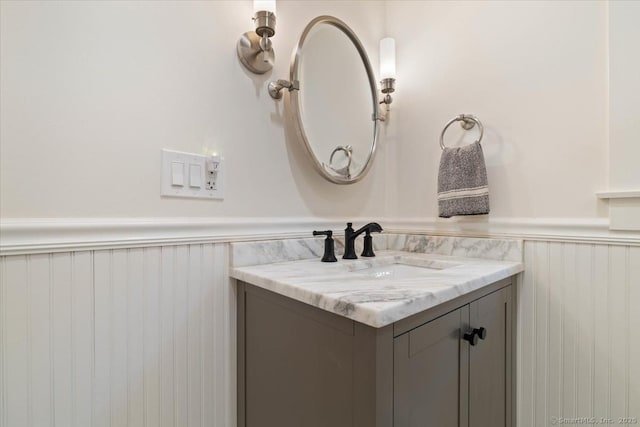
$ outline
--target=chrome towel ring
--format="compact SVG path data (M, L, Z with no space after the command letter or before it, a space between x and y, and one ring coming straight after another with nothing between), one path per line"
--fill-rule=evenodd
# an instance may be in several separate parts
M446 147L444 143L444 136L446 131L450 125L457 121L461 121L461 127L466 130L471 130L477 123L480 133L479 137L476 142L480 143L483 136L484 129L482 124L479 119L472 115L468 114L461 114L450 120L445 126L441 133L440 138L440 146L443 151Z
M351 145L346 145L344 146L338 146L331 152L329 163L329 167L335 172L342 176L350 177L350 169L352 161L352 157L353 149ZM348 161L346 166L340 169L335 169L332 164L334 156L339 151L344 152L347 157Z

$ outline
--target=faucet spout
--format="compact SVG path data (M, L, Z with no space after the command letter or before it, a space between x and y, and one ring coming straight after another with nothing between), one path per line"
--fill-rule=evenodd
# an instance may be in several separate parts
M354 233L354 238L366 231L373 232L382 232L383 230L381 226L377 223L376 222L372 222L365 225L356 231Z
M345 251L342 259L357 259L357 256L355 252L355 240L358 236L364 232L367 232L368 237L371 232L382 232L383 230L381 226L377 223L374 222L367 224L356 231L352 227L352 223L347 223L347 227L345 230Z

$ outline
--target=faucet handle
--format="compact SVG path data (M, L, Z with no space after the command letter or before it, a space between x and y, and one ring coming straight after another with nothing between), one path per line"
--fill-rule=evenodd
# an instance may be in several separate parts
M321 260L323 262L338 262L335 256L334 245L334 241L332 237L332 230L328 230L324 231L313 231L314 236L322 235L326 236L324 248L324 252L323 256Z
M373 246L372 237L369 230L367 229L365 233L364 240L364 246L363 251L360 256L367 257L375 257L375 254L373 250Z

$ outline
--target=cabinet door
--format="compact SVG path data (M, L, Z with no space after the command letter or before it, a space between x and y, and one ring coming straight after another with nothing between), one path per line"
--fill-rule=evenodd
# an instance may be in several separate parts
M511 287L508 287L470 303L470 328L477 328L484 327L486 331L485 339L478 340L476 345L470 346L469 381L469 427L511 427L511 345L512 341L511 316Z
M465 306L395 338L394 343L394 427L424 427L428 426L449 427L467 427L468 392L467 388L468 368L468 345L460 339L461 330L466 330L469 316L468 306Z

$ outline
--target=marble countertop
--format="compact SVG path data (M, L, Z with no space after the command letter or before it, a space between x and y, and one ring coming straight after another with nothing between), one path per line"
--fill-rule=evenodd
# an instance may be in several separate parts
M487 244L494 248L501 245L510 248L495 259L485 259L437 253L421 253L427 250L429 245L411 245L400 250L376 250L376 258L362 258L355 260L340 260L335 263L323 263L315 255L316 250L309 250L306 243L302 245L315 258L265 263L264 256L257 265L247 265L247 248L246 243L232 250L232 255L243 261L231 266L231 277L371 326L379 328L400 320L523 271L519 242L484 239L474 239L482 242L467 246L477 249L478 244ZM387 274L384 267L396 263L426 268L423 275L415 276L416 269L399 270L394 274ZM259 242L260 250L263 256L265 244ZM416 243L409 235L404 241ZM283 242L269 244L282 248ZM454 248L457 244L449 242L448 246ZM376 273L382 267L382 274ZM238 248L243 255L238 255Z

